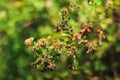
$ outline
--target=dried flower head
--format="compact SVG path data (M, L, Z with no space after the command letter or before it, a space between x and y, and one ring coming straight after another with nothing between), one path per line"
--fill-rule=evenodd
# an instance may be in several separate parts
M98 45L96 44L98 43L93 42L89 42L85 45L89 48L88 49L86 53L91 53L96 50Z
M75 33L74 35L75 39L81 39L81 34L79 33Z
M25 43L25 45L29 47L33 45L32 44L34 40L34 39L35 38L31 37L27 39L26 39L24 43Z
M102 40L106 38L106 36L104 34L103 30L99 28L100 29L97 29L99 39L98 44L101 45L102 45Z

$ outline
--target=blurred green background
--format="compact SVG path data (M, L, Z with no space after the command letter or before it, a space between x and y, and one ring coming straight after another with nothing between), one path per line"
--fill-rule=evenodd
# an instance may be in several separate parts
M120 6L120 0L113 0L115 1L109 0L93 0L95 5L89 4L88 5L88 1L93 1L91 0L0 0L0 80L120 80L120 9L119 4ZM45 37L49 35L51 35L55 36L54 30L55 24L61 20L59 13L61 8L65 6L67 8L70 2L74 2L80 4L81 8L74 13L72 13L72 19L71 19L69 24L74 27L75 31L78 31L79 27L79 22L88 22L88 20L92 22L93 22L97 19L104 19L98 23L94 24L99 24L105 31L108 40L104 42L102 46L99 48L97 52L91 55L89 55L84 52L79 55L79 70L75 71L67 70L69 69L64 69L60 71L46 72L42 73L32 68L31 69L30 63L33 59L33 54L24 44L24 40L27 38L31 37L31 36L35 38L35 40L43 36Z

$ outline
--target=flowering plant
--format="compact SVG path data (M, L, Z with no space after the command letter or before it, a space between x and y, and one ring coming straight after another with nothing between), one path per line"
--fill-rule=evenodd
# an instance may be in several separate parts
M69 25L70 17L70 16L72 13L73 9L77 8L81 8L79 7L81 6L74 3L72 3L68 9L64 7L62 8L60 13L61 15L61 20L55 27L55 32L59 34L56 40L53 36L49 36L46 38L41 38L36 41L35 42L33 37L31 37L25 40L25 45L31 49L34 53L35 61L31 63L32 66L40 70L41 71L48 71L48 70L52 71L56 69L57 67L57 62L61 61L61 56L63 56L63 55L67 57L67 59L70 59L71 61L67 63L69 68L73 70L76 70L78 67L78 59L77 55L81 54L80 53L80 50L85 50L88 54L92 53L98 49L96 48L102 44L102 40L106 38L104 34L104 32L102 28L97 26L92 23L94 22L89 22L81 23L79 32L75 32L72 26ZM94 37L94 38L91 37L95 36Z

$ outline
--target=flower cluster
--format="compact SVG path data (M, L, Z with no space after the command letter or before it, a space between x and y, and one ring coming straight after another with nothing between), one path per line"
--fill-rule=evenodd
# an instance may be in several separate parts
M81 45L85 46L88 50L87 49L86 53L91 53L96 50L99 45L101 45L102 41L105 37L103 30L99 28L99 29L94 30L93 27L92 23L86 22L87 23L82 23L81 27L78 33L75 33L73 29L68 23L70 20L70 12L66 7L62 8L61 13L62 20L55 26L55 32L60 33L57 40L52 37L53 36L49 36L46 38L41 38L37 41L34 41L34 38L32 37L28 39L25 40L25 45L31 48L34 53L35 61L30 64L33 66L33 67L38 69L43 72L44 71L48 71L48 70L52 71L56 69L57 68L57 64L56 60L60 61L60 56L64 54L65 55L69 58L69 57L72 58L73 61L68 66L70 69L75 70L77 69L76 63L77 61L77 54L80 54L76 51L78 51L80 47L77 46ZM90 40L89 41L89 36L92 36L91 33L96 33L99 39L98 41Z

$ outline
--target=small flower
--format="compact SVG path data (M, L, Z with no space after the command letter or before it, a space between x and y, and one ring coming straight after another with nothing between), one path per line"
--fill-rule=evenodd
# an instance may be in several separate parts
M44 48L46 45L46 39L44 38L42 38L37 41L38 46Z
M48 40L52 40L52 36L48 36L47 38Z
M97 34L99 38L98 44L101 45L102 45L102 40L106 38L106 35L105 37L104 33L102 29L97 29L98 34Z
M67 8L63 7L61 10L63 16L64 15L68 13L68 12Z
M62 44L61 42L55 41L53 44L54 49L55 48L59 48Z
M52 71L56 69L56 65L55 64L51 62L50 64L49 62L49 65L47 67L48 70Z
M75 33L74 35L75 39L81 39L81 34L79 33Z
M29 37L31 38L26 39L24 43L25 43L26 46L31 46L33 41L34 41L34 38L33 37Z
M89 23L85 23L81 25L83 30L84 28L85 30L85 32L91 32L92 25Z
M82 41L83 44L87 44L88 42L88 40L86 39Z
M92 42L88 42L86 45L88 48L87 53L90 53L96 50L98 45L96 43Z

